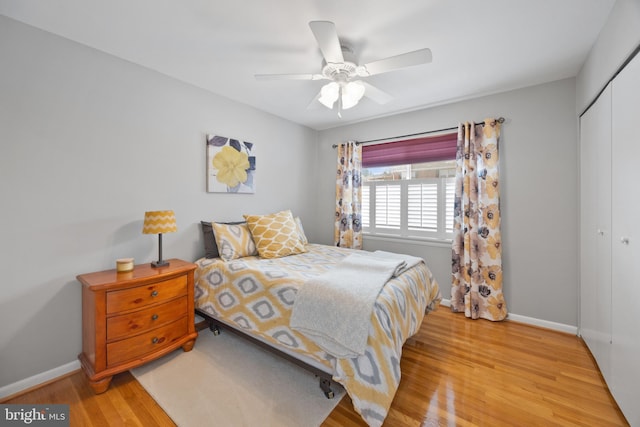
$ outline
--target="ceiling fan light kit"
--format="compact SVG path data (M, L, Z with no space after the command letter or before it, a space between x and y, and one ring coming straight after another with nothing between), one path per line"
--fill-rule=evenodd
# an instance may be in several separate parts
M323 86L316 98L320 103L330 109L334 109L334 104L338 103L338 116L341 117L341 111L355 106L365 96L380 104L384 104L392 99L391 95L368 83L352 79L358 77L362 78L399 69L431 62L432 58L431 51L426 48L375 61L362 65L357 65L352 49L340 43L334 23L327 21L311 21L309 25L318 43L323 59L321 74L255 74L256 80L278 80L282 79L305 80L330 80L331 82Z
M351 108L356 105L365 94L365 86L359 81L353 81L351 82L332 82L323 86L318 101L328 108L332 110L336 101L340 100L340 109L345 110Z

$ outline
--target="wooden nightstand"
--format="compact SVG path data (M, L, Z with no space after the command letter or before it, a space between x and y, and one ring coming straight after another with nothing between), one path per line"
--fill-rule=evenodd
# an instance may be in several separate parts
M198 334L194 325L194 276L195 264L171 258L167 267L153 268L148 264L136 265L133 271L123 273L113 270L84 274L76 276L82 285L82 307L83 337L82 352L78 357L95 393L107 391L113 375L141 365L166 354L181 346L185 352L192 349Z

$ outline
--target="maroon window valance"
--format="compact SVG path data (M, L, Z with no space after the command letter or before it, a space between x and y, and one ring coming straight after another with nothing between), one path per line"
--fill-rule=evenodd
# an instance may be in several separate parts
M457 133L451 133L434 136L370 145L364 145L362 149L362 167L366 168L369 167L390 166L438 161L449 160L454 160L456 157Z

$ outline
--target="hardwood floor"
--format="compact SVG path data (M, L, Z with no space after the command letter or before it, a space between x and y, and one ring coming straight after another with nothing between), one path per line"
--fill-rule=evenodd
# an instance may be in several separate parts
M628 424L610 394L593 358L583 341L576 336L509 321L495 323L483 320L470 321L461 314L453 314L448 307L442 307L426 317L420 331L405 344L401 362L402 380L384 427L418 426L627 426ZM323 427L367 426L355 414L347 396L324 423Z
M402 360L402 380L384 427L429 426L599 426L624 426L628 425L611 396L588 350L579 337L508 321L497 323L482 320L471 321L442 307L427 316L419 332L405 344ZM78 372L2 403L70 403L71 426L174 426L173 422L128 372L115 376L109 390L102 395L94 395L82 373ZM324 423L323 427L367 426L354 410L347 395Z
M137 426L141 427L158 426L176 426L170 418L128 371L114 376L109 389L104 393L97 395L93 392L85 375L81 371L77 371L49 384L1 403L56 404L69 404L70 426L103 426L107 427L116 426Z

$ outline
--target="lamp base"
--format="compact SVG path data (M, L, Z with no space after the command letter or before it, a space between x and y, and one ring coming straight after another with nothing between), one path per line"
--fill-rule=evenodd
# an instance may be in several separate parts
M157 260L159 261L152 262L151 265L154 268L165 267L169 265L169 262L165 260Z

